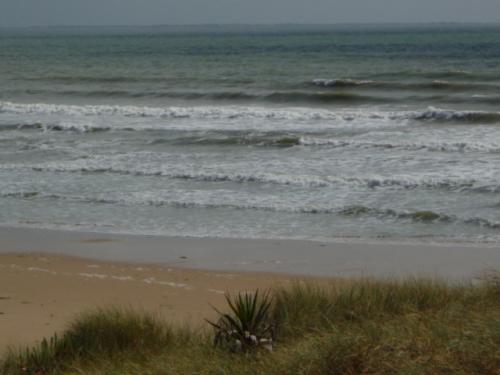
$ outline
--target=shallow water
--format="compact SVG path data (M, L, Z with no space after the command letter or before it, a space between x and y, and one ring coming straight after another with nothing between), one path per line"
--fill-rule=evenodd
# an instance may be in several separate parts
M500 28L488 27L362 27L352 28L315 27L296 29L281 27L238 29L174 30L167 28L139 29L89 29L1 30L0 40L0 224L170 235L272 238L281 237L330 240L346 238L474 242L494 242L500 239Z

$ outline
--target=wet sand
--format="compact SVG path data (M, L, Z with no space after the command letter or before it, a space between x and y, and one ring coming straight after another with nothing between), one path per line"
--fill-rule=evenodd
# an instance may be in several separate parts
M48 253L81 257L116 262L132 262L160 264L184 268L256 272L268 272L329 277L334 276L348 277L369 276L395 277L411 275L450 278L470 278L487 269L500 267L500 244L496 246L477 246L458 244L391 243L337 242L324 242L288 240L235 239L170 237L133 235L106 234L37 229L0 227L0 252L37 253Z

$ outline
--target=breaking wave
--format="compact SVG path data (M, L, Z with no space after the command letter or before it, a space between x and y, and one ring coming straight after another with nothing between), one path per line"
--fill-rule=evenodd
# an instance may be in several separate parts
M171 145L176 146L243 146L268 148L285 148L297 146L306 147L324 148L367 149L415 151L462 153L471 152L500 153L500 143L483 141L443 141L433 140L430 136L429 140L413 141L394 140L380 141L362 140L354 138L336 137L327 133L310 133L287 131L280 132L276 131L215 130L191 131L180 131L176 129L170 132L166 129L158 136L157 129L153 129L157 131L152 136L140 141L149 146L158 147ZM55 131L94 132L111 131L113 127L82 125L45 125L37 123L35 124L9 125L0 125L0 130L32 130ZM19 135L15 134L9 137L0 138L0 141L19 140ZM47 146L42 142L37 145L24 146L34 148ZM133 128L119 128L128 131L139 130ZM120 144L123 140L114 140L114 144ZM51 144L52 148L57 147Z
M309 146L323 146L336 148L343 147L370 149L368 148L383 149L398 149L410 151L415 151L422 150L438 152L465 152L469 151L476 152L489 152L496 153L500 152L500 143L466 142L453 142L439 141L417 142L390 142L360 141L348 139L328 138L322 138L311 136L303 136L298 139L298 145Z
M30 104L7 102L0 102L0 113L39 115L97 116L119 116L139 118L149 117L181 119L185 118L206 119L231 119L246 118L292 120L334 120L342 117L342 113L337 114L329 110L302 108L282 108L242 107L224 106L220 107L212 106L182 107L149 107L106 105L67 105L36 103Z
M439 141L417 142L389 141L385 142L375 141L363 141L351 139L322 137L314 135L288 134L279 135L269 134L261 134L257 135L245 134L235 134L231 131L226 134L223 132L216 132L212 134L206 133L199 135L192 135L184 137L164 138L153 139L149 144L156 145L162 144L185 145L201 145L236 146L234 145L265 147L291 147L295 146L314 147L342 148L377 149L390 149L412 151L417 151L421 150L433 152L481 152L500 153L500 143L472 142L453 142Z
M309 188L319 188L340 185L373 189L387 188L392 189L439 189L449 191L474 191L486 193L496 191L498 185L484 184L472 178L468 179L404 176L385 177L381 176L356 176L334 175L322 176L303 174L294 175L270 172L255 173L223 172L217 173L194 170L186 170L186 168L171 168L147 164L132 166L125 163L113 162L111 166L106 160L85 158L63 163L50 163L35 165L1 165L0 169L7 170L14 170L21 169L39 172L74 173L86 173L99 174L103 173L142 176L155 176L181 180L189 180L207 182L225 182L288 185Z
M0 113L35 116L48 115L60 115L76 117L118 116L136 118L150 117L154 118L175 119L222 120L255 119L294 121L336 121L353 122L357 120L397 122L408 120L430 122L454 123L489 124L500 123L500 112L476 111L465 111L449 110L430 107L423 111L385 111L369 109L355 110L332 110L297 107L278 108L243 106L219 106L175 107L150 107L103 105L69 105L34 103L30 104L7 102L0 102ZM0 125L0 129L9 130L16 128L60 130L79 130L84 131L109 130L110 126L97 125L86 128L76 124L60 122L52 125L45 125L38 121L32 123L8 125ZM126 125L115 128L121 130L144 130L145 126L138 123L135 127Z
M431 107L427 110L422 112L415 113L412 115L412 119L417 120L441 122L451 122L476 123L483 123L488 124L500 122L500 112L472 111L466 111L444 110Z

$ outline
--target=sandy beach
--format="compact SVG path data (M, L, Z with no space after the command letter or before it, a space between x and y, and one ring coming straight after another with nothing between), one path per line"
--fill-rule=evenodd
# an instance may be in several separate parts
M373 276L379 277L426 276L457 280L480 278L487 271L500 268L500 252L494 247L441 246L398 244L328 243L305 241L178 238L87 233L18 228L0 228L0 348L31 343L64 328L68 321L78 313L93 308L114 305L157 312L168 320L195 325L203 324L203 319L214 314L209 304L223 306L223 293L268 288L308 277L318 278Z
M66 324L80 312L99 307L118 306L154 312L169 321L197 326L203 323L204 319L214 316L210 304L221 307L224 305L223 293L250 290L257 288L265 289L291 281L294 277L280 276L265 273L221 272L195 270L136 264L113 263L44 254L18 254L0 254L0 351L7 347L34 343L39 340L65 328Z

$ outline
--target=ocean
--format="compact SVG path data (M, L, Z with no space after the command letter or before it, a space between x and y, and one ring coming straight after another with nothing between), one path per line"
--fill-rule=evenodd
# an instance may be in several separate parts
M235 26L0 29L0 224L90 231L203 237L312 239L324 241L353 240L416 241L454 243L499 243L500 232L500 26L420 25L284 26Z

